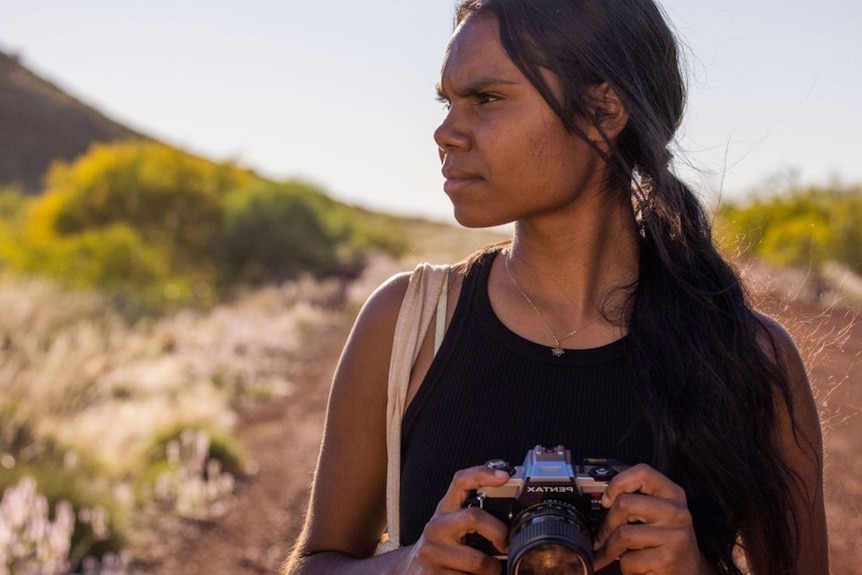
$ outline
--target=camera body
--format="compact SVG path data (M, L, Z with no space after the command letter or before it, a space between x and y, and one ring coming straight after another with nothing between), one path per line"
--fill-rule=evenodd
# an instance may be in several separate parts
M488 467L509 471L510 477L505 485L498 487L482 487L469 494L465 506L481 508L504 522L509 528L510 543L509 556L510 569L514 557L532 546L562 544L574 549L576 553L584 556L584 562L589 564L588 574L592 572L592 541L606 514L601 504L601 499L611 479L629 466L611 459L587 459L577 466L572 464L570 451L562 446L549 449L538 445L527 453L523 465L514 467L502 460L491 460L486 463ZM507 558L481 535L470 535L465 543L502 559Z

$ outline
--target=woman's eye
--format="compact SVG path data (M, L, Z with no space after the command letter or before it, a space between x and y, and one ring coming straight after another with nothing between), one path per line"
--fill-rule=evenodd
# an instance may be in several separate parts
M492 94L481 93L476 95L476 99L479 104L487 104L495 102L501 99L497 96Z
M445 110L449 110L451 107L451 103L448 98L447 98L443 96L437 96L436 100L440 103L441 103L443 107Z

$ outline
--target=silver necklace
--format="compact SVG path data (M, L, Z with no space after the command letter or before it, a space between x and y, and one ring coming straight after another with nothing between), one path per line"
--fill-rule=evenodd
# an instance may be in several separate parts
M602 317L600 315L559 338L554 333L544 316L539 310L532 300L520 286L510 268L509 262L510 258L506 254L505 261L505 268L509 277L513 284L532 308L554 341L554 346L550 347L553 357L561 357L565 352L561 345L562 342L576 334Z

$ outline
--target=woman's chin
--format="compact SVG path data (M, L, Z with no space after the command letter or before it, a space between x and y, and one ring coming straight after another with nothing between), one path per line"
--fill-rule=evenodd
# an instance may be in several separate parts
M471 229L480 229L491 228L504 225L511 223L508 219L497 217L485 211L474 209L466 210L455 207L453 214L455 219L461 226Z

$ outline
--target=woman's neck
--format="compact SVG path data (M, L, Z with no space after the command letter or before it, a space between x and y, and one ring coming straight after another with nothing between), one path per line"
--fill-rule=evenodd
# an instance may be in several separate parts
M511 250L505 254L521 288L531 295L544 309L561 310L572 322L587 321L600 309L603 314L625 305L631 290L638 278L639 266L639 233L631 205L622 201L605 201L588 210L580 209L568 214L517 222Z

